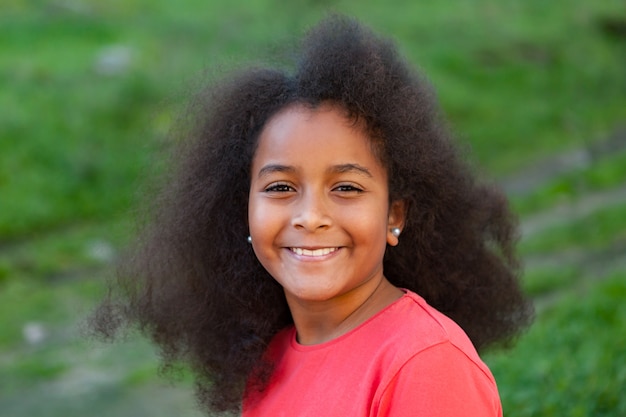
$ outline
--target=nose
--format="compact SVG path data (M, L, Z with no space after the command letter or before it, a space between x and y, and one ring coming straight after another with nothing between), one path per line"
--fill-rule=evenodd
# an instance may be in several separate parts
M308 231L313 232L319 229L329 228L332 224L332 218L330 214L329 202L324 196L324 192L316 192L311 190L307 192L304 192L293 207L294 211L292 219L292 226L298 229L302 229Z

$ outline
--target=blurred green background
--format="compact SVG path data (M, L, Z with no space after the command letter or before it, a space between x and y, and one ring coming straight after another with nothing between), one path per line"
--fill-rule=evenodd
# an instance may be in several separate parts
M132 209L136 190L159 169L151 154L166 144L169 127L207 68L234 66L270 55L283 57L301 32L331 10L356 16L376 30L395 38L403 52L430 77L460 142L471 145L473 161L505 187L521 217L523 236L520 246L525 262L524 286L537 302L537 321L512 350L490 352L484 357L497 377L506 416L626 416L626 142L626 4L621 0L468 0L363 2L355 0L252 0L247 2L184 0L3 0L0 6L0 416L197 416L189 377L183 371L175 384L159 377L154 349L135 335L111 346L83 339L80 324L104 292L104 283L116 254L132 234Z

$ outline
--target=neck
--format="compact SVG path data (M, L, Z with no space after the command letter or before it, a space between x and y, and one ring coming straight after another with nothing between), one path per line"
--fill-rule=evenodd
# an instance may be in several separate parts
M354 329L402 296L403 292L392 284L383 277L379 282L363 284L372 288L358 288L331 300L321 301L312 301L308 302L287 298L297 332L297 339L300 344L307 345L314 345L332 340Z

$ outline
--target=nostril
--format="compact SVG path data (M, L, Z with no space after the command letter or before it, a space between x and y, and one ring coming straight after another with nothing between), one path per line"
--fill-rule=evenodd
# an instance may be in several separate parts
M295 227L305 229L309 231L314 231L322 228L329 227L332 223L332 218L330 214L329 205L324 196L324 191L316 191L309 189L303 191L299 199L298 203L293 206L294 213L291 224Z
M292 221L292 225L297 228L303 228L309 230L316 230L322 228L329 227L332 223L330 216L321 213L317 211L307 211L300 214L294 217Z

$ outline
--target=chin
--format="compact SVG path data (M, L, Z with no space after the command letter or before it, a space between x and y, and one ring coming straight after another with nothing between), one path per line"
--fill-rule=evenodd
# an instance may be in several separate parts
M291 294L291 296L295 298L303 301L316 302L322 302L327 301L333 298L338 296L339 294L332 290L324 289L307 288L305 289L300 289L293 291L286 291Z

